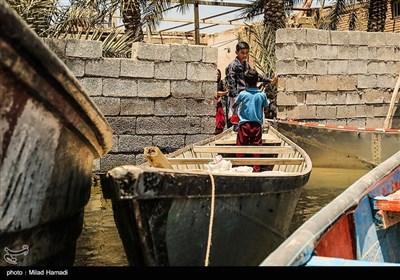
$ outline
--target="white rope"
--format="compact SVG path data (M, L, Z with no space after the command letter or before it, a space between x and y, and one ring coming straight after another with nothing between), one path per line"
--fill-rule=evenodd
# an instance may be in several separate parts
M209 228L207 246L206 250L205 263L206 268L209 264L209 260L211 244L212 236L213 223L214 215L215 195L215 184L213 174L212 176L211 172L208 172L209 175L211 180L211 204L210 215Z

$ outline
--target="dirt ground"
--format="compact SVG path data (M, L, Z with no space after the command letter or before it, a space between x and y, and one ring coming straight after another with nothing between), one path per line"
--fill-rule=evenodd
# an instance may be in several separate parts
M111 200L105 200L102 195L101 188L97 183L93 185L91 191L91 196L89 201L85 208L84 224L82 232L77 242L75 266L126 266L128 265L122 243L119 237L118 231L114 223Z

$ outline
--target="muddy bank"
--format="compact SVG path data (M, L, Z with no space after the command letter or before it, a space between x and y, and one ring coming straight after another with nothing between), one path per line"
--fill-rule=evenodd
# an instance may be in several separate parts
M97 183L93 185L91 191L91 196L89 201L85 208L85 212L83 229L77 243L75 266L127 266L128 264L121 240L114 222L112 209L111 200L105 200L102 195L101 188Z

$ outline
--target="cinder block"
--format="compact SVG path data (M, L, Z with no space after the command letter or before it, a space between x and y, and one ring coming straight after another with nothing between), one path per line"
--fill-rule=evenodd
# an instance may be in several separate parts
M128 59L121 59L121 76L124 77L146 78L154 78L154 62L150 61L143 61Z
M116 77L120 76L120 69L121 59L115 58L103 58L105 59L94 60L90 60L86 61L85 70L85 75L90 76Z
M154 115L154 99L147 98L143 98L139 97L141 98L122 98L121 101L121 115L141 116L146 115Z
M156 116L184 116L187 114L186 105L186 99L166 98L168 99L160 99L155 101L155 112L154 112Z
M217 70L216 65L212 64L191 63L187 63L187 79L193 81L215 81L216 79L216 74Z
M177 62L173 61L171 62L159 62L155 63L155 78L157 79L178 80L182 80L186 79L186 63L184 62Z
M192 62L199 62L202 60L204 47L195 45L194 45L193 45L171 44L171 61Z
M92 99L96 104L99 108L102 113L107 116L107 115L111 116L116 115L118 115L120 111L120 100L119 98L105 97L92 97Z
M110 125L112 129L114 135L119 135L128 134L133 135L135 134L136 126L136 117L121 117L117 116L119 117L108 117L106 118Z
M168 44L155 44L139 42L136 42L132 44L132 59L142 60L165 61L170 61L171 59L171 46Z
M138 97L166 97L170 96L170 81L166 80L145 80L142 79L138 80Z
M204 97L204 95L202 91L202 84L201 82L197 82L185 80L180 80L176 81L171 81L171 93L174 98L200 98ZM205 84L210 85L210 89L211 87L214 94L216 91L216 83L214 82L208 82Z
M102 56L102 42L98 41L85 40L71 39L66 39L66 56L72 57L89 58L101 58Z
M103 96L124 97L136 97L138 94L137 84L136 80L131 79L111 78L104 78L103 81Z
M84 78L80 78L79 81L85 90L86 93L90 96L101 96L102 92L102 78L95 78L88 77Z

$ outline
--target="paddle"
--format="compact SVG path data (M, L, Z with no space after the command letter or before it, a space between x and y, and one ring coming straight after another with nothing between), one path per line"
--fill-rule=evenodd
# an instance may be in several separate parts
M392 125L392 119L394 114L395 108L395 102L397 99L399 93L400 81L400 74L399 77L395 86L392 96L388 112L387 116L384 122L383 128L386 129L390 128Z

